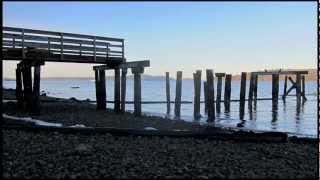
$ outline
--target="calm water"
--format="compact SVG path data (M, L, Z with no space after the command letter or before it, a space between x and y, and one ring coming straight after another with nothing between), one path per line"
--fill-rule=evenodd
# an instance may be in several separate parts
M301 107L297 106L295 96L288 96L285 105L279 96L279 105L277 111L272 111L272 100L262 101L258 100L256 110L249 114L247 102L244 120L244 128L259 131L280 131L302 136L316 137L317 133L316 106L317 101L316 90L317 85L316 82L306 82L306 89L307 101ZM95 100L95 85L93 80L41 80L41 90L46 91L48 95L57 97L66 98L74 97L82 100L86 99ZM152 80L142 79L142 101L166 101L165 86L165 80ZM221 112L216 120L216 125L226 127L235 127L239 122L243 122L239 120L239 102L231 102L231 112L226 114L224 111L224 106L222 102L221 107ZM165 116L166 110L166 104L142 104L142 111L147 114ZM182 85L182 101L193 101L193 80L183 80ZM259 82L258 87L258 98L271 98L271 82ZM181 109L181 119L188 121L193 121L193 104L182 104ZM233 81L231 99L239 99L240 85L240 81ZM127 94L126 92L127 101L133 101L133 81L130 79L127 80ZM113 101L113 81L108 79L106 83L107 93L107 100ZM175 80L170 81L171 100L174 101L175 95ZM15 81L3 81L3 87L8 88L15 88ZM204 105L202 102L201 107L201 112L202 118L197 122L202 123L206 123L206 115L204 112ZM280 81L279 94L282 95L283 91L283 81ZM126 104L126 110L133 111L133 104ZM171 112L170 117L173 117L174 104L171 104ZM113 104L108 102L107 107L113 109ZM81 88L75 89L69 88L72 86L78 86ZM247 85L246 98L248 95L248 87L249 83L247 80ZM202 88L201 100L203 102L203 85ZM295 94L295 89L290 94ZM223 99L223 91L222 96Z

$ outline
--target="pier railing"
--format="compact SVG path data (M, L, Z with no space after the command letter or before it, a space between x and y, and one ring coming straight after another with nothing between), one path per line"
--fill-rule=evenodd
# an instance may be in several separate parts
M4 52L13 51L19 51L19 54L21 54L22 58L25 58L28 51L28 49L34 49L42 51L48 54L47 60L62 62L74 61L95 63L93 62L102 63L112 60L119 60L122 62L124 59L124 39L105 37L79 34L58 32L39 30L21 28L9 27L3 27L2 34L3 32L3 41L2 48ZM4 57L10 60L10 55L9 57Z

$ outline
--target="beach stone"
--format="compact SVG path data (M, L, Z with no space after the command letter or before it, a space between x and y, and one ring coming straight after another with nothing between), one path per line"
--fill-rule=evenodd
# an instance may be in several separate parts
M75 152L81 155L86 155L91 154L93 149L91 145L83 144L79 144L79 145L75 147Z

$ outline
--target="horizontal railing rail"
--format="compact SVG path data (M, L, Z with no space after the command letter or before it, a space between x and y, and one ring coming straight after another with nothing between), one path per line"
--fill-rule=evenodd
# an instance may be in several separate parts
M23 58L25 54L27 48L32 48L46 50L48 51L48 54L60 55L61 61L64 55L92 56L92 60L95 61L97 57L105 57L107 61L111 58L117 58L124 59L124 39L97 36L69 33L49 31L28 29L23 28L7 27L3 27L3 41L2 48L8 48L21 49Z

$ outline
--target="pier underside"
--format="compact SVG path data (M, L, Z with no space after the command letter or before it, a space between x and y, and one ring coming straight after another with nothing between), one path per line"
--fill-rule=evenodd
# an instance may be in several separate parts
M122 63L123 59L119 57L98 57L100 56L95 57L88 55L67 54L63 54L63 56L61 56L61 54L49 52L48 50L31 48L27 48L25 51L25 56L23 57L22 49L16 48L2 48L2 60L21 61L38 61L55 62L59 62L68 63L66 62L75 63L79 63L100 64L106 64L111 66L114 65L118 65Z

